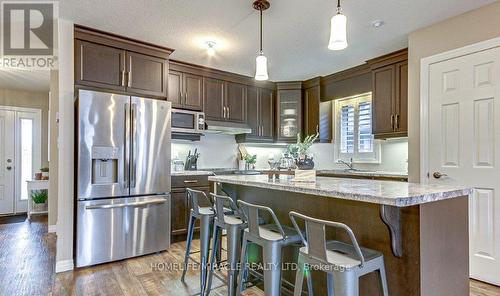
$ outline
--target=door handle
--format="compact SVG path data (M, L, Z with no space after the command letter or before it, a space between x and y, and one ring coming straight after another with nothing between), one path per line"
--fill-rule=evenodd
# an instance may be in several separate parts
M438 179L442 177L446 177L445 176L447 177L449 175L442 173L438 172L434 172L433 175L434 178Z
M10 171L12 168L11 166L7 166L6 169Z
M130 183L130 187L135 188L136 182L136 148L137 134L136 136L137 130L137 106L135 103L132 104L131 125L132 130L131 135L131 166Z
M161 198L163 199L158 199L150 201L144 201L131 203L113 204L93 205L85 206L85 209L89 210L96 209L110 209L114 208L133 207L142 206L158 204L162 204L166 202L168 200Z
M124 129L124 146L123 153L124 151L123 162L123 166L124 166L123 170L124 174L123 179L123 185L124 189L128 189L129 187L129 175L130 169L129 171L130 153L129 155L130 149L130 137L129 139L130 131L130 111L129 104L125 102L125 106Z

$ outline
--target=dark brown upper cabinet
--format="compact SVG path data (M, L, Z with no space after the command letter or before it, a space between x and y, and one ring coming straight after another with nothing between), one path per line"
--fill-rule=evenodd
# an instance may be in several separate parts
M408 92L408 74L407 51L406 49L368 61L371 67L372 77L373 123L372 128L375 138L381 138L402 137L407 136Z
M127 91L138 93L148 96L165 97L167 96L167 76L168 62L164 59L133 52L126 52L127 86Z
M318 142L324 143L328 143L332 141L332 109L332 101L321 102L321 90L320 77L319 77L304 81L303 110L303 133L306 135L313 135L319 132Z
M201 76L188 73L183 73L178 71L170 70L168 77L168 95L167 99L172 102L172 106L175 108L187 109L192 110L199 111L203 110L203 79Z
M76 54L75 63L75 68L77 71L75 74L75 83L78 85L92 86L97 87L116 90L125 91L125 68L126 52L123 50L80 40L76 40L75 45Z
M297 134L302 132L302 82L284 82L280 83L277 83L277 97L276 108L277 118L276 133L278 142L295 142L297 138Z
M225 93L225 88L224 81L222 80L204 77L203 80L203 87L204 109L205 117L209 120L224 121L226 117L224 91Z
M246 115L247 119L246 121L252 130L250 134L237 135L236 139L239 143L248 142L257 142L261 143L266 142L274 142L274 91L269 89L252 86L247 86L246 91Z
M204 110L206 118L210 120L223 121L227 121L239 123L245 122L246 118L246 85L205 77L203 82Z
M168 59L173 50L124 37L80 26L75 26L75 85L104 91L116 91L127 94L157 98L166 99L168 91Z
M225 104L226 110L226 120L233 122L244 123L246 119L246 86L242 84L230 82L226 82Z

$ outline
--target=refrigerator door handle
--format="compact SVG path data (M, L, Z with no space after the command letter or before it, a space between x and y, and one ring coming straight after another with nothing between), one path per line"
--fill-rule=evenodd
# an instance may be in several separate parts
M124 129L124 149L123 147L124 154L123 161L124 159L123 166L123 187L124 189L128 189L130 185L129 184L129 176L130 148L130 113L130 107L128 103L125 103Z
M162 204L168 201L167 199L163 198L159 199L157 199L149 201L142 201L131 203L111 204L90 205L86 206L85 207L86 210L101 209L123 208L126 207L135 207L151 205Z
M130 164L131 162L130 168L131 172L130 177L130 187L135 188L136 184L136 154L137 146L136 148L137 136L137 105L134 103L132 103L131 114L131 130L132 128L131 135L131 159Z

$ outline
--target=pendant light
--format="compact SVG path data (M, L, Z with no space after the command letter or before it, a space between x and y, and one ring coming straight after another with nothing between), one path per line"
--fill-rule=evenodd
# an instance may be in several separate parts
M261 81L268 80L267 62L267 58L264 56L262 48L262 43L263 37L262 39L263 32L262 19L263 11L270 7L270 3L266 0L256 0L253 4L253 8L260 11L260 49L259 54L256 58L256 66L255 79Z
M330 38L328 46L328 49L333 50L341 50L347 48L348 45L347 40L347 20L346 16L341 13L340 0L338 0L337 6L337 10L336 14L331 19L331 31Z

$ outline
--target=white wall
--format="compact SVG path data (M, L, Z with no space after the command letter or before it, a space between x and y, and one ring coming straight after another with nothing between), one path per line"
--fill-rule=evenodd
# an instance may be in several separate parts
M235 141L234 136L207 134L200 142L174 141L172 145L172 157L179 157L183 161L191 148L192 153L196 147L201 154L198 164L198 169L217 168L237 168L238 145ZM381 164L355 164L356 168L390 172L407 172L408 146L408 142L406 138L381 141ZM248 153L257 155L257 159L256 168L263 169L269 167L267 161L270 155L274 155L274 158L279 158L285 149L285 145L269 144L245 144ZM311 149L315 159L315 165L316 169L327 169L344 168L344 166L335 163L334 154L334 144L314 144Z
M59 78L59 115L60 119L59 123L58 158L59 162L58 167L58 205L57 234L56 265L56 272L61 272L73 269L73 234L74 176L74 84L73 41L73 23L65 20L59 19L58 24L58 38Z

